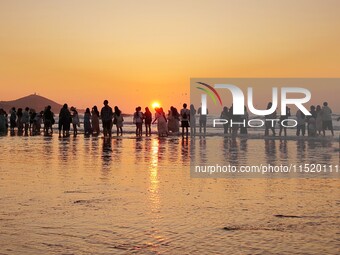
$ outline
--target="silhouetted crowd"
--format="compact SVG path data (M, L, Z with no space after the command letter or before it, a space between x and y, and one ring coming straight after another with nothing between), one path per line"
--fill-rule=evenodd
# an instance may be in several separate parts
M201 106L197 111L192 103L187 110L187 104L183 104L183 108L179 111L175 107L171 107L166 115L162 107L155 108L155 114L154 119L149 108L145 107L144 113L140 106L136 107L133 116L133 123L136 127L136 136L139 137L143 135L143 126L145 126L145 136L151 136L151 124L157 123L157 131L159 136L167 136L171 133L176 134L180 134L180 126L182 129L182 136L188 137L188 129L190 126L190 135L196 136L196 117L198 114L199 126L199 133L205 135L208 111L203 115ZM43 134L48 136L53 134L53 126L56 122L55 115L52 111L51 106L47 106L43 111L37 112L33 109L26 107L25 109L13 107L8 114L2 109L0 109L0 135L6 135L9 127L11 135L15 135L15 130L17 130L17 135L32 136ZM98 136L100 133L100 120L101 120L104 137L112 137L112 126L116 126L117 136L123 136L123 128L124 118L121 110L116 105L113 110L108 104L108 100L104 100L100 113L96 105L85 110L83 123L85 136ZM325 131L329 129L334 137L332 118L332 111L327 102L323 102L323 108L319 105L310 107L310 115L306 115L299 109L296 114L296 135L299 136L315 136L323 134L325 137ZM59 113L58 120L58 125L59 137L69 137L72 125L73 135L77 136L80 125L79 115L77 109L64 104ZM224 134L248 134L248 124L242 125L230 125L230 123L248 123L249 117L246 106L243 115L237 115L233 114L233 107L224 107L219 117L227 122L223 126ZM287 126L281 124L284 120L288 120L291 116L291 110L287 106L285 115L277 116L276 110L269 115L265 115L265 120L279 120L277 121L265 121L265 136L269 136L270 130L275 137L276 133L276 124L279 124L279 136L283 134L287 137ZM271 109L273 103L268 103L267 109Z

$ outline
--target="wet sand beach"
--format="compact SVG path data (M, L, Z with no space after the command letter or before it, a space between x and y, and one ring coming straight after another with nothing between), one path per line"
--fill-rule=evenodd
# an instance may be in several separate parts
M0 205L0 254L339 254L339 179L270 179L266 178L246 179L198 179L190 177L190 155L194 151L202 156L229 155L227 159L231 164L249 164L254 160L277 163L288 159L301 162L312 160L339 164L338 142L286 141L284 149L279 141L274 141L269 151L264 140L215 137L197 138L183 142L179 137L160 138L155 137L136 139L132 137L114 138L110 143L100 138L86 138L82 136L59 139L54 137L0 137L0 147L2 152L0 160ZM231 149L230 144L236 142Z

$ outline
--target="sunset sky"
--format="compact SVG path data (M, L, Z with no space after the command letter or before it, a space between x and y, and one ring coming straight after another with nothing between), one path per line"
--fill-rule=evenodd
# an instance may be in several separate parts
M153 101L159 101L166 109L171 105L179 106L184 102L189 101L190 89L190 78L197 77L340 77L340 0L287 0L283 1L267 0L244 0L226 1L210 0L150 1L146 0L96 1L79 0L35 1L0 0L0 100L12 100L35 92L60 103L66 102L79 108L83 108L102 104L103 99L108 99L112 106L117 105L125 112L132 112L135 107L151 105ZM338 99L339 89L330 93L330 104L340 111ZM325 96L325 88L320 88L321 95ZM317 95L319 89L314 87Z

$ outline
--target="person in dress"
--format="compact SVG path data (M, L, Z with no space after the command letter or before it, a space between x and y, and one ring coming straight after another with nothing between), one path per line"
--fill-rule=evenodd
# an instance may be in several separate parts
M168 131L172 133L178 133L179 131L179 126L180 116L176 108L172 106L171 107L169 112L168 121Z
M184 137L184 131L185 129L186 138L188 138L188 131L190 119L190 111L191 110L187 109L187 105L185 102L183 105L183 109L181 109L180 114L181 119L182 135L183 139Z
M136 126L136 135L137 137L141 137L142 135L143 116L143 113L141 111L141 107L136 107L135 109L136 111L133 116L133 122Z
M155 114L155 118L153 122L151 123L155 123L157 120L157 126L158 134L160 137L169 135L168 134L167 125L167 119L163 110L163 108L155 108L156 113Z
M108 104L108 100L104 100L103 104L105 105L102 107L100 117L101 117L103 129L104 137L107 137L111 138L112 134L112 123L113 113L112 109Z
M70 109L71 110L71 114L73 130L73 135L76 136L77 136L78 132L78 127L80 127L80 123L79 116L78 112L75 107L72 106Z
M41 126L43 119L44 111L39 112L41 113L35 113L33 121L32 130L32 134L35 135L40 135Z
M68 108L68 105L66 104L64 104L60 111L59 116L59 128L58 126L59 132L59 137L61 137L61 133L63 133L63 137L69 137L70 133L69 135L71 120L71 114Z
M92 135L94 136L98 136L100 134L99 119L99 114L100 116L97 106L93 106L91 114L92 128Z
M321 135L322 130L323 132L322 123L322 110L320 105L317 105L316 110L316 130L318 135Z
M117 125L116 126L117 132L117 136L119 136L119 133L122 137L123 133L123 128L122 130L124 119L120 109L116 106L114 108L114 112L113 116L114 116L113 124Z
M195 136L196 134L196 114L197 112L193 104L191 104L190 107L190 132L191 136Z
M89 108L86 108L84 115L84 135L86 136L90 136L92 132L91 121L91 113Z
M145 107L144 120L145 120L146 136L151 136L151 128L152 118L152 114L148 107Z

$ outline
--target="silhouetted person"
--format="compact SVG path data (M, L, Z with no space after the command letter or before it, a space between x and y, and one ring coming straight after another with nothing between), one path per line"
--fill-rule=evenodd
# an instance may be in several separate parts
M244 106L244 113L245 114L241 115L241 122L242 122L245 124L241 124L240 129L240 134L246 134L248 133L247 130L248 121L249 117L248 112L246 106Z
M33 132L34 120L37 114L34 109L30 109L29 112L29 126L30 134L33 135Z
M207 119L208 109L205 111L207 111L206 114L202 114L202 110L201 107L200 107L197 112L199 115L199 132L202 133L202 128L203 130L204 136L206 133L206 125Z
M32 135L40 135L40 131L43 118L44 112L44 111L39 112L41 113L35 113L34 116L35 116L33 120L32 131Z
M17 115L17 123L18 131L18 135L22 135L23 133L23 126L22 119L23 113L22 108L18 108Z
M289 118L291 115L290 109L287 105L286 107L286 113L285 115L281 113L280 120L280 127L279 136L283 135L282 134L282 131L284 131L284 136L287 136L287 127L286 127L282 125L282 121L289 119Z
M316 109L314 105L313 104L310 108L310 115L306 117L307 124L307 128L308 136L316 136L316 120L317 114Z
M99 112L97 108L97 106L93 106L91 114L92 128L92 135L94 136L98 136L100 133L99 120L100 116Z
M22 114L22 116L21 120L24 130L24 135L27 136L28 136L29 124L30 119L29 112L29 107L26 107Z
M299 137L301 132L302 136L305 136L306 122L306 117L304 113L299 109L296 114L297 122L297 130L296 135Z
M152 114L148 107L145 107L144 120L145 120L146 136L151 136L151 128L152 118Z
M51 130L51 136L53 133L53 125L55 122L54 118L54 114L51 110L51 105L47 106L43 114L44 126L44 131L45 135L49 135L49 130Z
M101 116L103 129L104 137L107 137L107 134L111 139L112 133L112 123L113 113L112 109L108 104L108 100L104 100L104 106L101 110Z
M120 109L116 106L114 108L114 115L113 113L114 119L113 124L117 125L116 126L117 134L118 137L120 133L121 137L123 134L123 128L122 130L124 119Z
M84 115L84 135L87 136L91 135L92 131L91 122L91 113L89 108L86 108Z
M17 117L16 113L16 109L17 108L13 107L10 112L10 130L11 134L14 134L14 130L17 125L17 120L16 122Z
M187 109L187 105L185 102L183 105L183 110L182 108L180 112L181 118L182 134L183 139L184 137L184 128L186 131L185 130L186 135L186 138L188 138L188 130L190 118L190 110Z
M78 112L75 107L72 107L70 108L71 112L72 124L73 128L73 132L74 136L77 136L78 131L78 127L80 127L80 122Z
M2 109L0 109L0 135L2 136L7 134L7 129L6 125L7 123L7 119L6 112Z
M316 110L316 130L319 136L320 134L321 136L321 132L323 131L323 123L322 110L320 105L317 105Z
M179 131L179 126L180 116L176 108L172 106L171 107L169 112L168 121L168 131L174 133L178 133Z
M323 134L325 137L325 132L327 129L331 131L332 136L334 136L334 134L332 122L332 111L329 107L327 102L325 102L324 101L322 110L323 128Z
M59 137L61 137L61 132L63 133L63 137L69 137L70 133L69 135L71 120L71 114L68 108L68 105L66 104L64 104L60 111L59 116L59 128L58 126L59 132Z
M155 114L155 118L153 122L154 124L157 120L157 128L158 134L160 137L169 135L168 134L167 123L167 119L163 110L163 108L155 108L156 113Z
M196 114L197 112L193 104L191 104L190 107L190 134L191 136L195 136L196 134Z
M268 136L269 134L269 130L272 130L273 136L275 136L275 121L271 121L271 120L276 119L277 115L276 110L274 112L270 114L265 116L265 121L266 119L265 126L265 136ZM269 102L267 106L267 110L271 108L272 106L272 102Z
M6 111L4 109L3 111L6 118L6 129L10 128L9 127L8 119L8 115Z
M143 118L143 113L141 111L141 107L136 107L135 109L136 111L133 116L133 122L136 126L136 136L142 136L142 132Z
M239 122L239 118L238 118L239 116L238 115L234 115L233 110L233 105L231 105L231 107L229 109L229 119L231 120L230 125L230 132L231 134L236 135L238 131L239 126L236 124L233 123L235 122Z
M221 113L220 118L224 120L228 121L228 123L224 124L223 125L224 130L224 134L228 134L229 130L229 121L230 121L229 114L229 108L227 107L223 107L223 111Z

